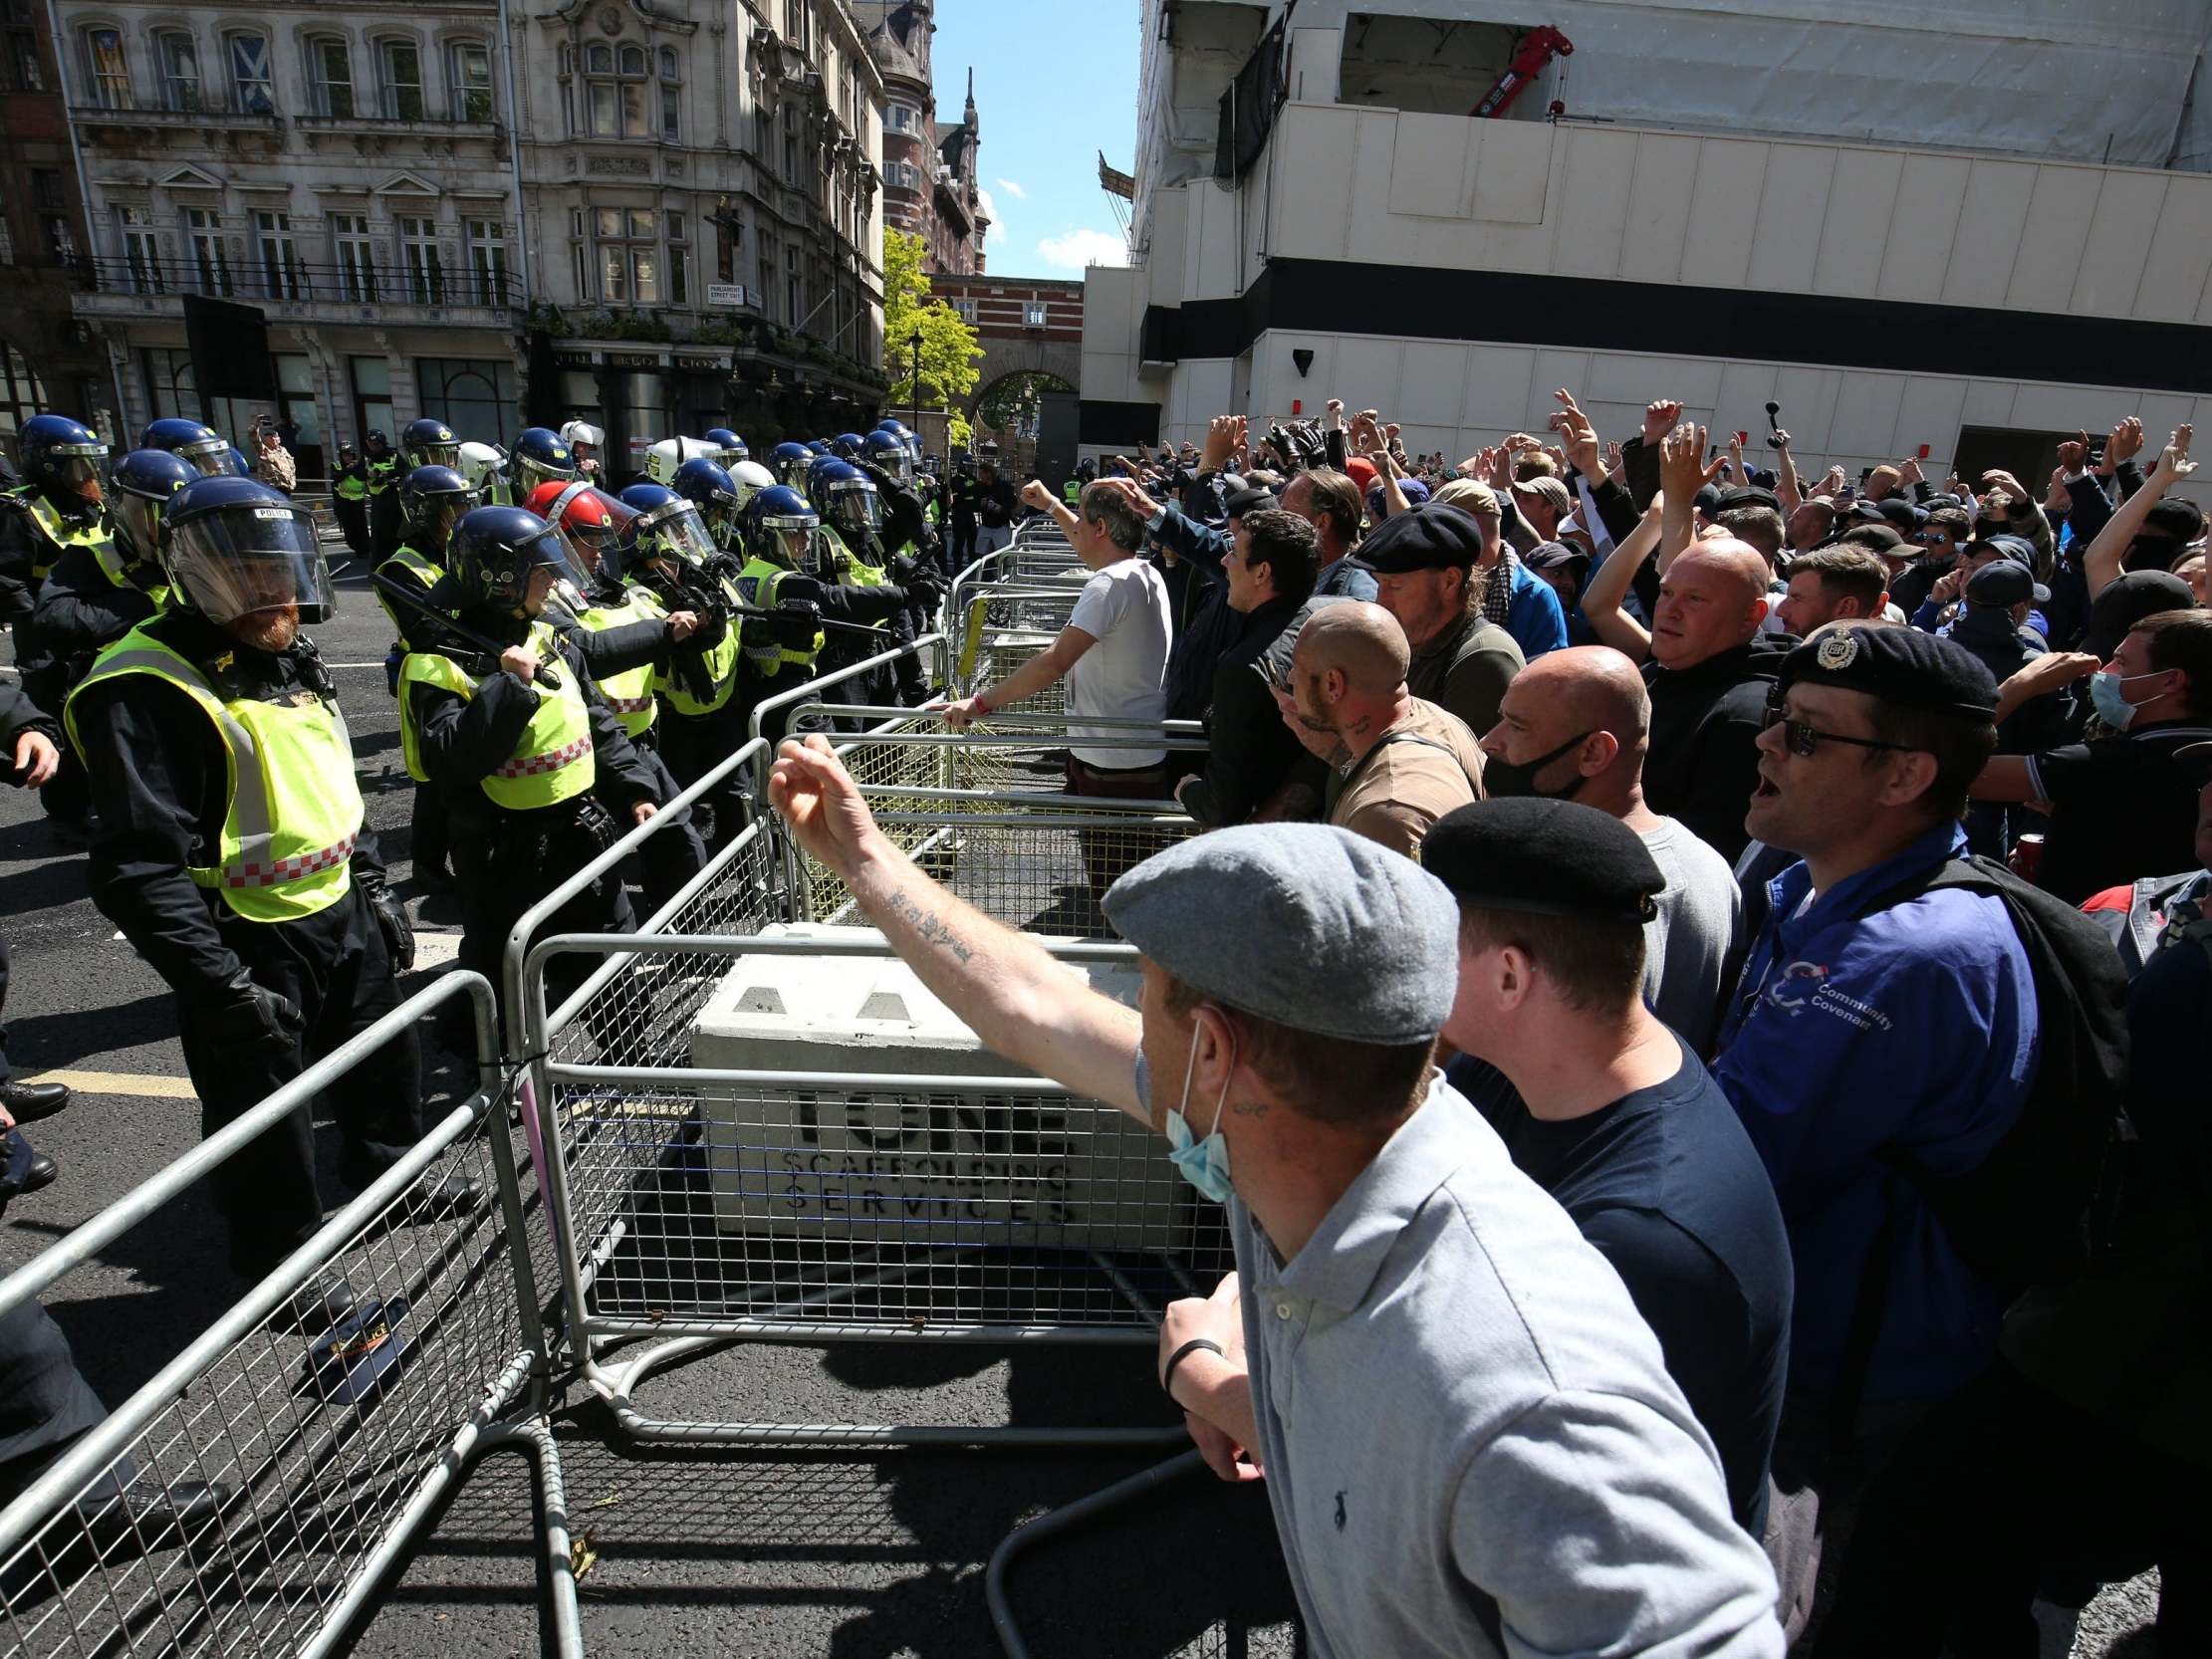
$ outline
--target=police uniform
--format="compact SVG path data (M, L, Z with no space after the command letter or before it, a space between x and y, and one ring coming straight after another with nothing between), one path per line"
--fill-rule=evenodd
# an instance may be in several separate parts
M449 805L463 916L460 964L499 985L507 935L523 912L627 830L635 804L660 801L660 787L590 678L582 653L543 618L528 622L487 606L473 606L460 613L464 626L502 646L526 644L558 673L559 689L523 682L490 662L427 650L409 652L400 675L402 750L410 777L440 789ZM616 872L607 872L548 920L544 933L629 931L634 920ZM593 964L566 957L549 977L549 996L580 982Z
M638 753L640 764L654 776L661 805L674 798L682 789L659 752L660 703L654 688L678 653L697 655L671 642L667 609L652 592L612 579L604 568L581 596L584 605L560 615L548 609L557 631L578 649L604 701ZM639 855L641 885L649 912L656 912L705 867L706 847L688 808L679 823L662 826L644 844Z
M380 563L397 549L403 532L402 516L395 490L400 474L400 457L387 448L381 455L365 456L363 463L367 486L370 555Z
M1777 1452L1778 1476L1808 1434L1825 1443L1835 1403L1855 1396L1875 1415L1952 1394L1990 1361L2006 1297L1968 1268L1918 1187L1891 1167L1900 1152L1937 1179L1976 1168L2016 1122L2036 1075L2040 1021L2030 959L1999 896L1944 888L1861 914L1876 900L1935 871L1966 849L1959 824L1946 819L1888 857L1815 894L1807 864L1793 863L1767 885L1767 913L1722 1024L1714 1069L1773 1178L1789 1232L1797 1282L1784 1442ZM1800 680L1863 691L1886 702L1987 721L1995 701L1994 681L1960 646L1903 628L1844 628L1797 648L1783 666L1782 688Z
M68 734L89 767L102 826L91 855L94 900L176 994L184 1058L201 1104L204 1132L212 1133L398 1005L392 942L373 905L391 906L374 838L366 829L349 734L326 669L304 636L279 654L250 649L194 611L174 609L141 624L104 651L66 706ZM236 1270L251 1278L269 1271L322 1224L310 1106L305 1102L212 1177ZM404 1032L324 1091L342 1131L344 1178L365 1185L401 1156L422 1130L415 1037ZM274 1020L256 992L284 999Z
M58 742L61 735L59 722L37 705L17 682L0 680L0 764L12 769L17 743L25 734L35 732ZM4 935L0 935L0 1013L3 1013L10 974L10 959ZM0 1025L0 1085L8 1084L12 1076L6 1053L6 1034L4 1025Z
M40 587L34 614L17 629L17 661L26 691L41 708L62 708L72 687L85 677L99 651L156 613L167 593L157 581L145 585L124 563L123 551L112 538L93 544L75 544L62 554ZM75 751L65 747L62 766L43 794L49 816L68 823L82 823L91 809L90 787Z
M112 530L104 507L74 498L56 498L34 482L0 493L0 620L18 620L31 614L41 586L69 550L82 548L97 555L112 548Z
M356 558L367 558L369 552L369 483L367 462L358 456L353 463L338 470L333 479L334 511L349 549Z
M761 675L748 664L735 617L714 618L709 611L742 602L739 583L720 568L709 571L688 570L688 584L665 578L647 561L638 561L631 572L632 582L666 611L689 608L701 613L701 631L657 663L651 678L651 696L658 708L646 721L658 734L658 752L666 773L680 787L689 788L748 741L750 714L762 690ZM745 828L750 812L744 769L736 769L694 806L692 823L708 851L723 847Z

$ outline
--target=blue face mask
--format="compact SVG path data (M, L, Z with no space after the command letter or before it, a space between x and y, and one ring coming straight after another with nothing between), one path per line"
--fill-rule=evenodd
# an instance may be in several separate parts
M1185 1180L1204 1197L1215 1203L1227 1203L1231 1190L1227 1143L1219 1128L1229 1086L1226 1077L1222 1094L1217 1103L1213 1125L1202 1139L1195 1138L1181 1108L1170 1108L1164 1120L1170 1147L1168 1157ZM1180 1104L1186 1106L1195 1068L1197 1043L1195 1030Z
M2090 700L2095 713L2104 724L2116 731L2125 732L2137 716L2138 709L2126 699L2122 687L2130 681L2158 676L2154 675L2126 676L2108 669L2095 674L2089 681Z

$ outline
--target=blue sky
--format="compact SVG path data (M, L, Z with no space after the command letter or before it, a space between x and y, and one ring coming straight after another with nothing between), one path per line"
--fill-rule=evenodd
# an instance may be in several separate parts
M959 120L969 65L973 64L981 132L980 177L994 220L985 247L990 272L1003 275L1079 277L1086 263L1124 263L1123 238L1108 199L1098 185L1097 152L1125 172L1133 167L1138 52L1137 0L938 0L933 62L939 122Z

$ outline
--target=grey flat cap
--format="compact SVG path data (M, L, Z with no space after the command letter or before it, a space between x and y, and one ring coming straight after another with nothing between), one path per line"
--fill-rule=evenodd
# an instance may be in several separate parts
M1234 827L1183 841L1126 872L1105 895L1105 911L1121 936L1183 984L1234 1008L1300 1031L1380 1045L1407 1045L1435 1038L1450 1010L1456 989L1458 908L1446 887L1410 859L1342 829L1307 823Z

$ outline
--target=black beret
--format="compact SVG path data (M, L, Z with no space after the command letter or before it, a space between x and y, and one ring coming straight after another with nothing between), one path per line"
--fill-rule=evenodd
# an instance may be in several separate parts
M1964 647L1948 639L1906 626L1842 625L1825 630L1788 653L1781 670L1777 693L1796 683L1833 685L1869 694L1886 703L1969 717L1993 718L1998 690L1991 671Z
M1770 489L1746 486L1729 489L1720 493L1714 512L1724 512L1747 507L1762 507L1780 511L1779 497Z
M2143 571L2127 573L2106 585L2092 599L2083 649L2107 661L2136 623L2148 616L2169 610L2193 608L2195 595L2183 580L2165 572Z
M1247 513L1277 507L1279 503L1274 493L1266 489L1246 488L1227 495L1225 506L1226 517L1233 519L1240 517Z
M1532 796L1479 801L1448 813L1433 825L1420 846L1420 861L1466 907L1641 923L1656 916L1655 899L1666 879L1638 834L1613 815L1576 803Z
M1375 573L1395 575L1424 570L1469 569L1477 563L1483 548L1482 528L1471 515L1457 508L1430 503L1416 510L1392 515L1359 542L1359 560Z

